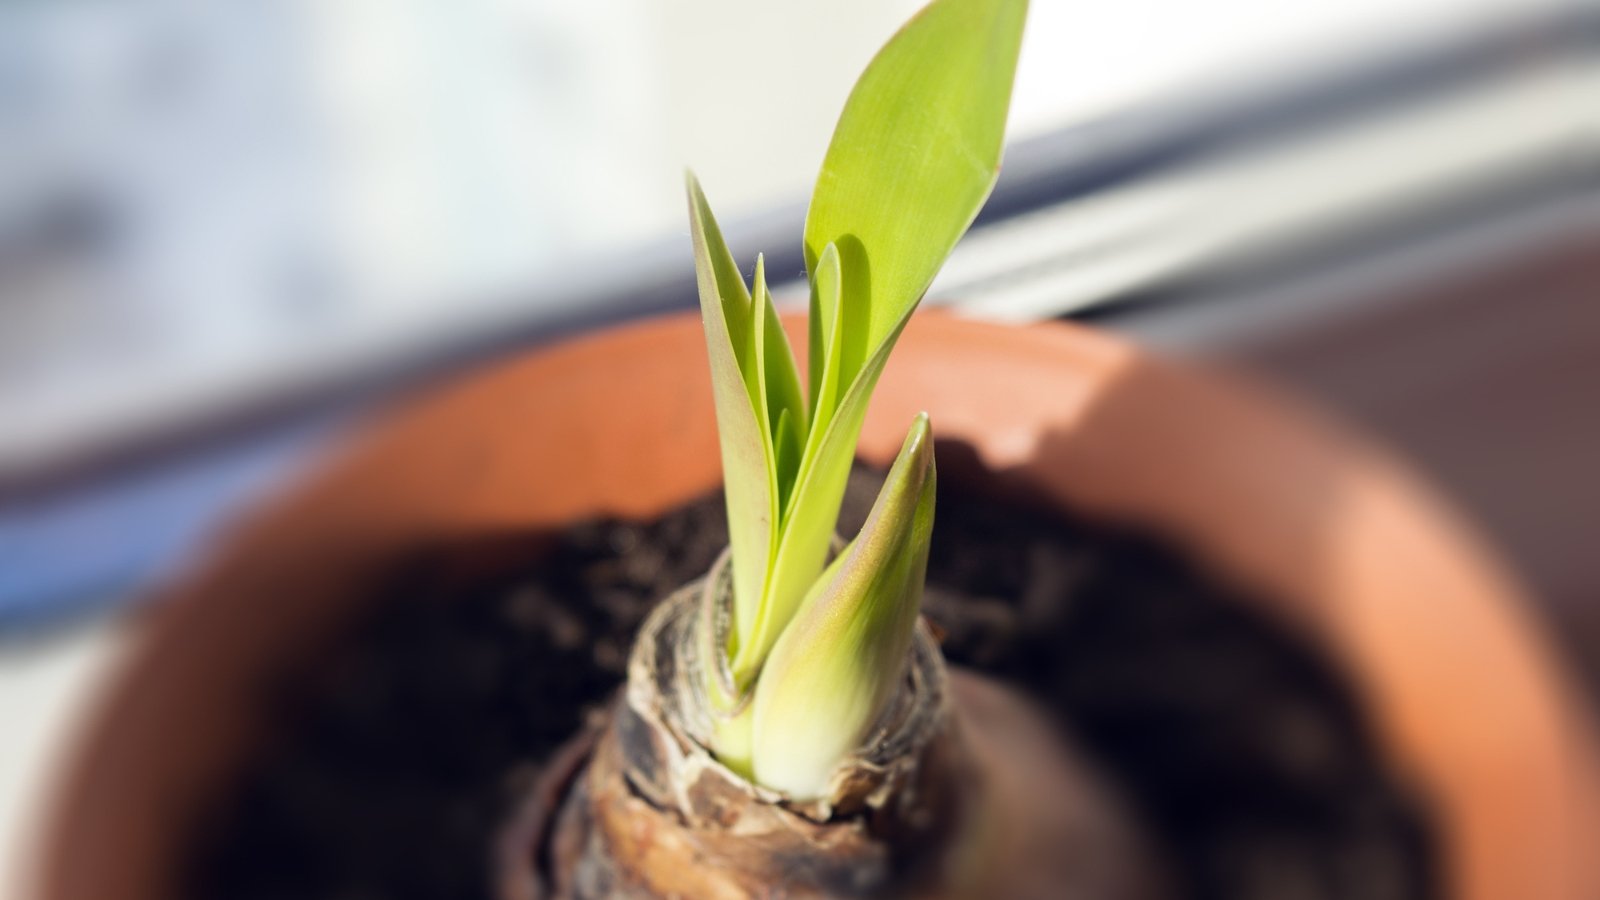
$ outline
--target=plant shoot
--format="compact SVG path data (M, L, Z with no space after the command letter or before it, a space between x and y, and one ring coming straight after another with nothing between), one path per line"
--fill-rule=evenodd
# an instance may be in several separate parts
M803 390L794 355L778 320L759 257L748 285L693 175L688 180L690 219L721 446L732 561L732 593L711 649L706 691L715 725L712 750L732 770L797 798L820 793L834 764L855 748L900 680L920 603L933 508L932 434L925 414L916 419L861 535L830 561L838 514L869 400L896 340L947 256L979 211L996 179L1027 0L934 0L898 32L870 63L845 104L813 193L803 236L810 291L808 382Z

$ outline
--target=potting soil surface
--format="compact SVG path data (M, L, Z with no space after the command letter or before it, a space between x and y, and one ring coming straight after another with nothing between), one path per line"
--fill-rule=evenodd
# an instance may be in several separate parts
M1161 541L1135 530L1033 510L941 484L924 611L943 631L946 658L1020 684L1047 707L1119 789L1169 858L1187 896L1203 900L1399 900L1440 894L1424 813L1382 768L1350 692L1317 654ZM487 897L493 836L548 754L605 703L620 683L631 637L652 604L705 571L726 541L722 500L715 494L651 522L598 521L577 525L549 540L514 536L410 559L380 589L388 595L313 666L284 682L272 700L273 733L196 829L186 887L191 898L334 900ZM857 471L840 521L850 535L864 518L881 476Z

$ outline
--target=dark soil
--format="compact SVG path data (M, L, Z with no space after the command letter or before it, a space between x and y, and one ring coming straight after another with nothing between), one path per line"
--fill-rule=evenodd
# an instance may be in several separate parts
M1395 900L1439 895L1422 813L1380 768L1350 694L1313 651L1251 609L1161 541L1123 529L1022 508L941 485L925 611L944 631L948 659L1014 680L1047 705L1124 792L1172 859L1189 896L1201 900ZM311 673L284 685L277 706L279 730L200 829L188 891L193 898L340 900L485 897L495 830L548 755L602 705L620 681L632 632L655 601L705 571L726 539L720 497L709 497L650 523L596 522L573 527L550 542L531 537L445 551L406 566L383 590L392 594ZM854 532L879 481L862 474L853 482L841 531Z

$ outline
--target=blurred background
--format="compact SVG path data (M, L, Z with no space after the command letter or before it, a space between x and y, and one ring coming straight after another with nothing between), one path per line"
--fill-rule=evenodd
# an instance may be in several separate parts
M142 599L253 502L305 469L367 410L411 386L584 329L696 304L681 190L686 165L699 173L742 261L763 250L795 300L804 204L840 105L863 64L920 0L552 0L241 2L0 3L0 874L21 852L48 760L59 750L84 689L114 651ZM1034 0L1013 106L1010 151L995 197L928 297L965 315L1017 321L1075 316L1162 348L1251 368L1366 426L1442 487L1512 562L1575 664L1600 688L1600 313L1600 3L1533 0L1312 0L1306 3Z

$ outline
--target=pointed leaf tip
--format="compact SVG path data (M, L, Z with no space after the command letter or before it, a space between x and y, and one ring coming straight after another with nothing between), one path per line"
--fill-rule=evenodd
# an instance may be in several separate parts
M808 262L818 259L826 244L836 243L852 283L845 296L853 335L859 332L862 344L852 355L857 362L870 356L920 300L942 264L989 195L997 175L1028 3L1024 0L933 0L890 39L869 64L853 89L840 116L813 193L804 230L804 251Z

